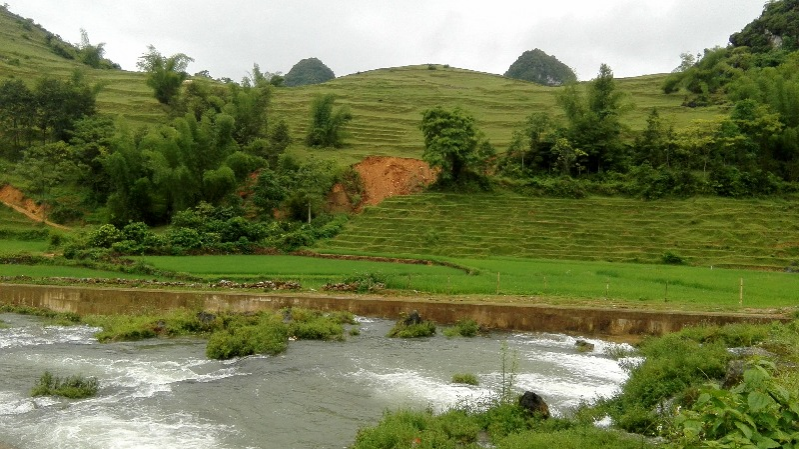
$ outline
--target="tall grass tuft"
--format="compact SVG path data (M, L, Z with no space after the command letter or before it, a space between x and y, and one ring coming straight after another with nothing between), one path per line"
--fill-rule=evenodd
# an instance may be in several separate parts
M45 371L31 391L31 396L59 396L72 399L80 399L95 396L99 388L99 381L93 377L86 378L81 375L70 376L62 378L54 375L48 371Z

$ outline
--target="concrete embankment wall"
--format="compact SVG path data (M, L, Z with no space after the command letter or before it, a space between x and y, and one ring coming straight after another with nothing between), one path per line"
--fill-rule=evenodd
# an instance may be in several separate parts
M658 335L679 330L688 325L745 322L758 323L789 320L783 317L771 315L752 315L725 313L659 312L577 307L561 307L542 305L506 305L385 298L305 295L228 292L174 291L137 289L118 289L52 286L0 284L0 303L49 308L56 311L89 314L138 313L183 308L194 310L245 312L295 307L332 311L349 311L357 315L395 319L416 309L423 318L449 325L457 320L471 318L484 327L510 330L552 332L604 336L627 336Z

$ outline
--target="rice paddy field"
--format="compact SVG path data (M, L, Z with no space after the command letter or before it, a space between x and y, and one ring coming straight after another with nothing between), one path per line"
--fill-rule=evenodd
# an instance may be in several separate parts
M181 271L212 280L226 279L236 281L275 280L291 280L300 282L305 290L320 290L325 283L333 283L368 273L385 280L389 293L422 297L429 295L460 295L460 300L496 300L512 302L583 303L609 307L621 302L637 307L732 311L744 309L795 307L799 302L799 277L791 273L697 267L555 260L530 260L498 257L482 259L444 258L439 260L461 267L327 259L293 256L232 256L142 257L136 259L162 270Z
M793 270L799 262L799 208L793 199L734 200L721 198L645 201L623 198L597 197L581 199L566 199L531 197L510 194L426 194L390 198L354 217L341 234L316 246L322 252L449 256L454 257L501 257L606 261L610 262L661 263L667 254L679 257L684 264L707 267L748 268L778 271Z

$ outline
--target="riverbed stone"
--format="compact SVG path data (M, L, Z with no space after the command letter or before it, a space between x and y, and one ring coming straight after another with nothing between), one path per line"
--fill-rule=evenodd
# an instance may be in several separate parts
M548 406L542 397L536 393L531 391L526 391L519 399L519 405L531 414L544 419L550 418L550 414Z

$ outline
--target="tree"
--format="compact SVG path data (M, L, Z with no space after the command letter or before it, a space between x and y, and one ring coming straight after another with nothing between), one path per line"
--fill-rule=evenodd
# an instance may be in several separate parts
M9 138L9 144L11 151L7 155L15 159L23 147L23 143L31 145L31 131L35 117L35 95L22 80L16 79L9 79L0 84L0 134L5 138Z
M153 45L148 45L148 52L139 57L136 67L148 73L146 84L154 89L155 95L159 102L166 104L172 103L179 91L180 86L188 77L186 70L189 63L195 61L184 53L180 53L167 57L158 52Z
M648 163L654 168L664 167L670 168L672 154L674 143L674 132L673 125L666 122L660 114L656 107L654 107L647 118L647 128L636 138L635 147L634 164L639 165L644 163Z
M95 114L96 97L102 86L98 85L88 85L81 71L75 71L71 79L66 82L53 78L46 77L37 81L34 92L36 111L36 123L41 134L42 142L46 144L48 140L57 141L62 140L67 141L76 122L82 118Z
M476 127L474 118L463 110L457 107L450 111L439 106L424 111L420 127L424 136L425 148L422 158L431 166L440 169L439 182L456 184L464 180L468 172L481 162L478 148L482 137Z
M624 146L621 139L622 126L619 117L623 110L621 102L623 94L616 89L613 73L609 66L602 64L598 76L589 84L587 96L583 97L575 86L570 86L557 98L569 122L567 137L570 142L588 155L587 170L592 173L601 172L608 169L623 169L625 163Z
M85 64L93 68L100 68L103 61L105 51L104 47L106 43L101 43L96 45L92 45L89 40L88 34L85 29L80 29L81 37L81 43L78 47L78 54L81 61Z
M335 96L331 94L326 95L318 96L314 99L311 107L312 121L309 131L306 137L306 142L308 146L317 147L339 147L343 146L343 128L348 122L352 120L352 115L345 106L334 111Z
M764 53L779 50L793 51L799 49L799 0L772 0L766 3L761 16L745 26L743 30L730 36L729 41L735 47L748 47L757 53Z
M304 59L295 64L283 79L283 85L287 87L292 87L323 83L335 79L335 74L321 60L313 58Z
M573 168L577 168L579 172L583 168L578 162L580 158L586 156L586 153L581 150L575 149L567 139L561 137L556 139L553 147L552 148L552 153L557 157L557 164L561 175L570 176Z
M553 56L548 55L540 49L535 49L530 51L525 51L509 68L504 75L506 77L532 82L548 86L558 86L578 81L573 70Z

